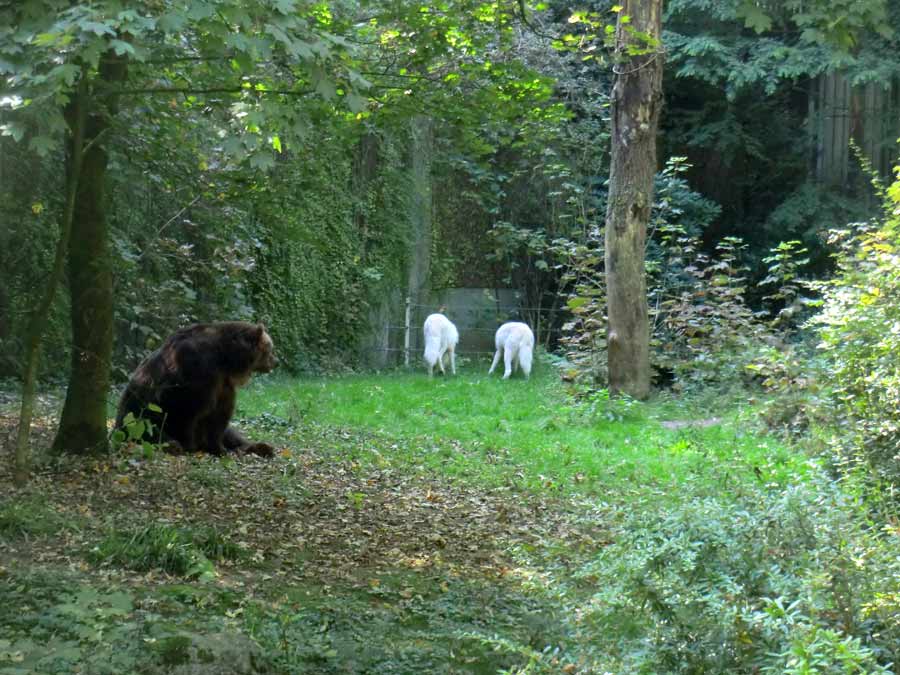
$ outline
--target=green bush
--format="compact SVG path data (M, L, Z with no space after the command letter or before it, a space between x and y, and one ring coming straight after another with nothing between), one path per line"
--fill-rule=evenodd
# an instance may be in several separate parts
M822 294L822 311L810 321L818 331L818 348L823 358L829 385L828 409L834 431L832 443L840 463L866 466L876 480L896 484L900 478L900 330L900 184L900 178L884 191L884 215L880 222L857 224L845 230L832 233L831 241L837 248L836 258L838 270L833 279L813 285Z
M887 665L900 657L900 627L897 620L900 562L896 557L896 535L867 527L865 514L834 484L821 477L811 484L770 491L764 488L746 490L733 501L708 496L665 508L656 515L651 508L633 512L617 526L615 541L580 571L581 580L598 590L589 601L584 628L596 636L625 635L610 650L628 673L860 673L889 672Z
M327 143L319 140L304 153L311 160L279 166L255 197L257 258L248 280L255 314L266 322L284 366L290 372L314 373L353 364L372 311L394 289L404 285L409 225L403 205L404 180L399 149L386 138L380 143L378 173L367 182L364 196L334 186L349 186L353 178L353 138L339 135Z
M726 237L717 244L715 255L710 256L702 251L699 240L682 234L680 228L670 228L662 234L662 242L667 255L652 293L656 303L652 341L655 366L673 371L677 385L682 388L700 385L729 384L740 380L744 367L760 344L771 338L769 330L747 304L745 299L747 270L740 262L740 255L745 246L738 238Z

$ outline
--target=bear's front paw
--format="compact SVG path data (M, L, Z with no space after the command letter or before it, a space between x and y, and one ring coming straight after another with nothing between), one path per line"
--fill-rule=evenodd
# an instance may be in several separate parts
M274 456L276 451L274 446L264 442L258 442L256 443L251 443L243 449L246 454L254 454L263 457L270 458Z

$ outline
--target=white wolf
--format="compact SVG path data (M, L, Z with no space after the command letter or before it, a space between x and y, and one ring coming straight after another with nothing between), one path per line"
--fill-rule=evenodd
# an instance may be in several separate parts
M502 352L504 359L505 371L502 379L508 379L512 374L515 364L519 365L526 378L530 376L534 344L534 336L528 325L518 322L510 322L504 324L497 330L495 338L496 352L488 374L492 374L499 362Z
M445 374L444 363L444 353L449 353L452 374L456 375L455 364L455 349L460 337L456 327L444 314L436 313L428 316L424 323L424 333L425 347L424 358L428 366L429 377L433 376L433 370L436 363L440 366L441 373Z

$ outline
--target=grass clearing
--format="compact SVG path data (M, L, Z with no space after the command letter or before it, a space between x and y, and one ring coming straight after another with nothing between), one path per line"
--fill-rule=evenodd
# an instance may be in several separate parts
M77 527L77 518L66 518L49 506L44 498L39 495L30 495L27 499L20 501L0 503L0 537L14 538L27 537L38 537L56 534L63 530Z
M758 480L781 482L803 471L803 460L776 440L746 430L740 406L714 412L725 420L705 426L690 425L714 414L697 408L697 402L661 397L649 403L608 400L598 393L573 402L566 388L546 367L528 382L465 372L456 377L428 379L426 373L396 373L302 380L273 378L250 386L241 395L238 414L250 420L280 421L285 428L302 428L309 423L368 430L390 449L387 455L375 445L357 449L356 459L425 467L440 474L492 485L516 484L531 489L551 489L591 494L642 489L670 491L699 475L707 475L717 488L721 480ZM675 419L689 423L679 428L665 428L660 422Z

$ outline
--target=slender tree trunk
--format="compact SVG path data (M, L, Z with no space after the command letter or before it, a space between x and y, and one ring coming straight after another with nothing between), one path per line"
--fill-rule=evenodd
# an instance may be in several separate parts
M422 305L429 295L432 240L432 180L431 176L433 144L432 118L419 114L410 121L409 169L410 173L411 189L409 200L409 216L412 232L412 242L408 272L408 287L407 294L415 305ZM418 346L419 331L415 326L421 326L422 313L420 308L413 308L413 333L416 337L414 349Z
M616 79L612 94L611 123L611 159L610 184L605 233L605 262L608 302L608 366L610 391L642 399L648 397L650 388L649 327L645 271L645 239L653 198L654 177L657 169L656 150L656 135L662 98L663 59L659 39L661 28L661 0L623 0L616 33ZM652 36L653 45L639 38L640 34Z
M70 167L68 172L66 186L66 199L54 261L41 301L29 321L27 332L21 401L13 475L17 484L24 484L29 479L31 462L30 433L40 356L41 341L47 324L50 311L64 270L65 258L71 234L77 188L83 159L87 97L86 73L82 71L82 78L69 109L70 130L72 135L69 156Z
M93 142L84 154L76 196L68 262L73 344L68 388L59 428L53 446L55 451L77 453L102 452L108 450L107 403L110 386L110 370L113 341L113 292L111 262L108 249L108 230L105 211L105 186L107 155L103 143ZM99 95L93 98L94 105L87 118L86 139L95 140L105 133L115 112L115 101ZM99 78L102 84L120 81L125 75L125 62L110 59L101 63Z

